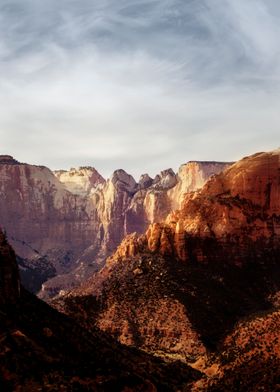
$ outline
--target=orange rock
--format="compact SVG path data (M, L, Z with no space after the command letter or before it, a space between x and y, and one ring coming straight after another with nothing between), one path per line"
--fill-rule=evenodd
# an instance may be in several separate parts
M172 255L184 261L189 260L188 246L194 238L206 239L213 238L223 244L228 236L241 245L245 254L250 247L252 242L263 240L280 242L280 149L266 153L260 153L244 159L234 164L221 173L211 178L200 191L186 195L180 210L172 212L167 218L164 224L156 223L150 225L146 233L147 245L147 250L164 254ZM198 246L192 251L198 261L206 260L203 251Z

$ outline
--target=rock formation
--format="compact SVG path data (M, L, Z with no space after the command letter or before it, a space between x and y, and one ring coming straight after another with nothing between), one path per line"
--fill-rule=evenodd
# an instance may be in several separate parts
M221 348L221 352L219 356L219 369L215 376L207 382L198 382L197 387L200 383L200 388L209 391L221 392L225 391L232 392L237 390L241 392L254 391L277 391L279 387L280 351L279 331L280 323L280 314L279 310L271 310L273 311L256 314L248 319L240 321L225 339Z
M212 373L220 380L217 369L222 367L220 347L228 344L224 337L232 331L238 321L261 312L270 312L279 301L280 283L280 233L279 229L280 215L280 150L267 153L260 153L241 160L207 182L202 189L185 196L181 209L170 214L164 223L152 223L144 235L132 234L126 237L113 256L107 259L104 268L79 287L53 302L55 306L67 313L82 318L86 313L86 328L97 327L111 334L122 342L168 358L175 356L208 374ZM277 348L271 357L274 369L279 361ZM247 390L255 391L256 381L251 371L250 379L251 385ZM259 333L266 340L265 330ZM259 380L266 376L262 373Z
M80 167L77 169L72 167L69 171L63 170L58 170L53 172L60 182L64 184L67 190L76 195L84 196L88 195L97 188L105 183L104 178L99 174L95 168L89 167Z
M0 223L7 233L9 240L16 251L23 280L27 287L35 292L39 290L41 284L47 281L43 286L42 298L57 294L61 290L78 284L102 266L106 257L112 253L127 234L135 232L144 233L150 223L163 221L176 204L175 200L180 200L185 192L192 191L200 187L209 176L224 169L229 164L219 163L194 163L186 164L182 175L182 168L177 176L171 169L163 171L154 179L144 174L140 179L139 184L123 170L116 170L109 180L105 181L95 169L90 167L51 172L47 167L19 163L10 156L1 156L0 161Z
M99 226L95 218L95 208L87 199L70 193L51 171L45 167L20 164L13 160L9 161L5 160L0 165L1 188L0 193L0 223L5 230L18 255L25 259L35 259L46 256L55 267L58 272L63 272L68 269L70 262L78 257L84 249L90 246Z
M202 261L211 256L204 254L202 243L207 243L218 240L219 246L216 251L217 259L225 251L230 252L237 263L246 257L246 251L251 252L254 246L255 252L262 247L255 248L254 243L261 241L264 248L272 249L280 240L280 190L279 186L280 172L280 149L269 153L259 153L241 160L208 181L202 189L196 192L187 194L180 210L171 212L164 223L157 223L150 226L144 237L135 237L129 242L125 241L120 247L116 254L129 254L129 250L125 247L135 250L144 246L151 252L158 252L164 255L173 256L183 261L193 260ZM234 245L243 251L234 253ZM195 238L198 243L195 248Z
M19 388L53 390L58 384L62 390L111 390L117 386L119 390L158 391L244 391L279 390L280 364L279 332L280 264L280 203L280 150L267 153L259 153L238 162L212 178L199 190L190 193L188 186L181 187L183 196L179 199L180 209L169 214L162 223L157 221L157 211L139 225L139 233L150 219L151 223L144 234L131 233L133 220L129 214L145 214L144 200L154 194L157 201L149 211L156 211L157 202L173 204L171 194L178 185L178 179L170 170L164 172L153 181L144 175L140 185L123 171L116 171L110 180L89 194L98 224L95 240L87 251L92 254L100 250L113 249L114 237L118 240L128 233L115 253L106 260L106 265L80 286L53 300L53 306L67 314L69 319L20 288L14 253L8 245L4 235L0 236L0 295L0 382L6 390L15 390ZM62 183L64 194L87 200L85 196L72 195ZM122 227L121 235L110 224L109 219Z
M12 249L8 244L4 235L0 231L0 380L1 390L6 391L75 391L137 391L141 392L172 391L180 389L185 386L189 388L192 383L200 377L200 372L193 369L183 364L166 363L136 350L131 350L122 346L109 337L97 330L89 332L82 326L54 310L24 289L19 290L19 281L15 255Z
M222 171L233 164L233 163L225 165L221 168L221 163L217 162L200 162L192 161L187 163L180 166L177 176L178 181L175 187L172 188L169 192L169 197L172 202L172 210L182 209L182 204L186 195L187 194L202 188L207 181L213 176L220 173Z

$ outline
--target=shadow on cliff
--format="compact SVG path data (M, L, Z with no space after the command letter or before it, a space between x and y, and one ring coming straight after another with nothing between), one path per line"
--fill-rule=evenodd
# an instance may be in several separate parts
M58 384L63 390L84 391L122 391L126 390L149 391L157 390L169 392L180 389L181 386L201 377L199 372L180 362L167 363L146 353L141 352L136 349L123 346L105 333L92 328L91 334L72 319L58 312L22 288L21 297L17 304L6 306L0 306L0 343L2 354L0 361L0 383L6 391L14 391L23 385L30 391L34 385L40 389L46 386L46 391L53 391Z
M157 254L147 253L119 261L113 266L102 285L102 295L96 298L94 293L64 298L61 305L67 313L73 316L90 329L95 325L98 318L106 321L106 317L114 317L111 333L117 339L122 330L122 324L124 320L128 323L133 342L138 347L142 345L143 333L140 329L148 326L148 320L138 320L139 314L135 316L135 310L143 307L152 317L162 298L173 298L174 307L176 300L183 304L187 315L193 327L197 331L206 347L210 350L215 351L225 335L230 331L238 320L254 313L272 308L268 297L280 289L280 256L278 248L268 244L263 243L246 245L253 249L243 249L234 241L226 241L222 244L214 240L202 240L195 237L187 241L189 258L188 262L179 261L173 257L164 257ZM154 310L144 308L151 304ZM202 261L200 255L206 255ZM176 328L170 324L167 328ZM162 315L163 321L166 315Z
M193 239L193 243L189 243L190 260L187 264L170 258L167 263L168 273L170 277L169 290L184 306L192 324L208 349L215 350L218 344L226 333L233 328L234 324L241 318L248 316L253 313L269 309L273 307L268 297L280 289L280 252L271 245L261 243L252 245L251 251L241 249L232 244L222 245L214 241L204 241ZM198 240L200 249L207 254L207 261L202 263L197 260L195 249L198 245ZM239 263L236 263L236 254L239 254Z

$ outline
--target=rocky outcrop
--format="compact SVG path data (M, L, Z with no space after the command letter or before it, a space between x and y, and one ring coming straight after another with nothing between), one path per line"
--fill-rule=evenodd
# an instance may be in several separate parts
M16 165L20 163L11 156L9 155L0 155L0 164L5 164L14 165L12 164Z
M180 166L177 176L178 181L175 187L171 188L168 194L171 201L172 210L176 210L182 208L185 196L189 193L197 190L202 188L207 181L213 176L221 172L232 165L234 163L208 162L202 162L192 161L187 163Z
M119 344L111 338L97 330L89 332L81 325L59 313L23 289L19 290L19 281L15 255L12 249L8 244L4 235L0 231L0 379L1 391L36 391L40 390L49 391L59 390L64 391L108 391L112 390L145 392L168 391L180 390L184 385L189 388L192 383L200 377L200 372L180 363L174 364L164 362L145 353L129 349Z
M206 348L198 333L192 324L192 317L187 313L184 305L178 296L183 276L182 271L174 269L171 273L167 261L159 256L156 261L150 255L143 255L138 257L119 259L117 263L112 258L100 273L78 288L63 297L55 299L53 303L57 308L66 313L82 319L88 329L97 327L115 337L123 344L140 347L150 352L155 352L159 355L191 362L206 354ZM91 300L95 302L91 306ZM86 313L86 319L82 318Z
M141 182L143 178L142 176L140 180L140 190L136 193L131 201L130 205L126 212L126 233L129 234L135 232L140 233L144 233L150 224L159 223L163 221L171 211L180 208L185 197L189 193L198 190L208 181L210 177L221 172L231 165L231 163L209 162L190 162L181 166L177 175L170 169L163 171L151 182L148 177L145 177L149 186L143 187Z
M113 256L107 259L105 267L77 289L68 293L56 303L69 314L87 314L87 326L96 326L118 338L123 343L168 356L176 355L194 364L202 356L210 352L217 353L222 340L240 318L272 308L277 301L280 287L280 239L279 226L280 218L279 189L280 151L253 155L238 162L207 182L201 190L185 196L181 209L170 214L164 223L153 223L143 235L131 234L124 239ZM95 298L95 307L89 307L90 298Z
M80 167L77 169L72 167L69 171L63 170L58 170L53 172L60 182L64 184L67 190L71 192L72 194L84 196L88 195L97 188L105 183L104 178L99 174L95 168L91 167Z
M111 251L115 250L116 244L120 243L126 234L125 225L125 212L130 204L132 198L137 191L137 184L133 177L125 172L124 170L116 170L113 174L109 180L108 180L103 188L96 192L95 196L98 200L98 214L101 225L101 229L100 238L102 242L102 246Z
M214 240L220 242L216 253L218 259L224 252L236 254L233 258L238 263L244 255L246 259L246 249L249 253L258 241L264 249L272 249L280 240L280 190L279 185L280 149L269 153L260 153L244 159L231 166L218 175L211 178L201 190L194 193L188 193L185 197L181 209L171 212L164 223L152 224L148 229L145 236L140 240L141 244L146 244L147 251L156 252L169 256L173 256L183 261L194 260L203 261L210 257L204 253L204 243ZM129 250L121 248L126 247L135 249L138 238L132 239L133 245L124 243L118 252L128 254ZM235 252L234 246L241 247L242 252Z
M182 200L185 192L194 191L215 172L218 172L228 166L227 164L211 163L188 163L182 175L182 168L177 176L172 169L164 170L152 180L148 175L143 175L138 183L123 170L117 170L106 182L94 168L88 167L52 172L47 167L21 164L9 156L1 156L0 161L0 223L5 230L19 258L20 269L25 284L34 291L38 291L38 282L43 285L42 297L57 294L60 290L75 286L85 279L102 266L105 260L117 247L125 236L131 233L144 233L149 225L164 220L176 204L175 200ZM197 165L198 170L190 169ZM198 175L197 182L194 178Z
M159 222L163 220L171 210L171 202L167 191L177 184L177 177L171 168L163 171L151 181L146 177L146 182L141 181L144 177L141 176L138 188L139 190L135 193L128 206L125 212L125 230L126 234L134 233L135 232L140 234L145 232L149 224L153 222ZM145 183L146 187L142 186Z
M0 233L0 383L4 390L56 390L102 390L173 391L237 391L277 390L279 385L279 312L275 308L280 288L279 248L277 227L278 211L274 201L277 197L275 152L263 155L257 165L255 156L247 159L248 168L242 165L228 175L234 179L239 171L250 171L250 167L262 168L264 159L272 168L262 178L260 189L253 185L249 194L243 186L237 193L226 173L220 176L218 183L213 180L197 193L186 197L182 210L168 218L165 224L154 223L145 235L130 234L123 242L115 255L108 259L104 268L78 289L58 299L55 305L72 317L65 317L23 289L19 290L19 282L14 253L4 235ZM225 205L230 212L235 207L245 215L246 221L236 222L230 215L223 225L216 230L215 219L220 219L220 207ZM191 212L197 216L196 223L203 226L185 230ZM262 195L267 180L272 181L269 203ZM174 241L177 216L181 219L178 231L180 235L178 249ZM232 258L237 252L241 253L244 262L237 264L232 262ZM214 230L206 232L203 228L207 217ZM132 182L122 180L120 186L124 189L131 189ZM95 327L110 334L124 344L133 348L123 346ZM226 195L220 192L220 184L228 184ZM214 190L207 197L204 190L210 184ZM250 254L244 246L244 238L251 243ZM261 231L255 229L257 219L261 220ZM187 256L180 256L179 250L184 250ZM271 238L263 227L273 233ZM257 171L253 170L251 174L257 178ZM212 216L207 201L212 205ZM155 357L164 357L164 361Z
M13 163L0 163L1 186L0 191L0 223L7 233L10 241L15 248L17 253L23 258L36 260L37 257L47 256L50 262L53 262L58 272L65 272L71 263L91 244L99 226L95 218L95 206L85 198L79 197L69 192L50 170L44 167Z
M206 383L199 382L201 389L207 389L207 391L236 391L238 386L239 392L256 391L275 391L279 388L280 360L280 343L279 339L280 317L280 313L278 309L273 311L256 314L248 319L240 321L225 339L221 348L221 354L217 359L219 363L219 370L213 379L210 378Z
M145 189L150 187L153 183L153 180L147 173L142 175L141 174L138 185L139 189Z

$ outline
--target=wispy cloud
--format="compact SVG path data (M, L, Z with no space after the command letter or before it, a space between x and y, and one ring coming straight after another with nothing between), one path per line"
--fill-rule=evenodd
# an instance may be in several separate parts
M71 1L3 0L0 5L0 124L1 152L14 154L20 160L49 165L54 168L93 163L103 174L108 175L117 167L122 167L137 175L142 171L149 171L153 174L166 166L177 168L179 164L190 159L211 159L232 160L255 151L279 146L279 122L277 114L280 110L279 73L280 6L276 0L234 0L213 0L195 1L167 0Z

